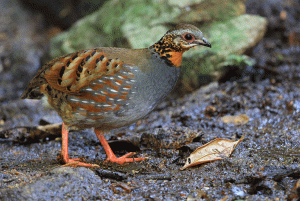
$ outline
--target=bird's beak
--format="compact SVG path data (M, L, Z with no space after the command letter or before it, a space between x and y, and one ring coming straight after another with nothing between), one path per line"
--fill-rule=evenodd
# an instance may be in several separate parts
M211 44L203 37L202 39L196 39L194 42L195 44L200 45L206 46L211 48Z

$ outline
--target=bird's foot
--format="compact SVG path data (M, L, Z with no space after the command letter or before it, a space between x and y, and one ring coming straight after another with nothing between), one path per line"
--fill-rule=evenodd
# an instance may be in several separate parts
M109 162L121 164L126 163L138 161L142 161L143 160L148 159L148 157L130 158L127 158L135 154L135 152L131 152L126 154L121 157L117 158L113 152L111 148L105 138L102 131L95 128L95 133L97 136L105 151L106 152L107 158L105 161L105 162Z
M131 158L127 158L135 154L135 152L130 152L120 157L119 158L115 156L115 154L108 155L107 160L106 158L105 162L109 162L121 164L125 163L134 162L142 161L143 160L148 159L148 157Z
M62 161L66 164L62 165L65 167L65 166L74 167L80 166L87 167L98 167L100 166L96 164L92 164L81 162L80 163L81 159L80 158L77 158L73 159L66 159Z

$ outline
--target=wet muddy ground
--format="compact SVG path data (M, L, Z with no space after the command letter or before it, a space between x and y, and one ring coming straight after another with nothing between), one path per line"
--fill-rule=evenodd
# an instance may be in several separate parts
M32 137L35 126L62 122L60 117L42 101L20 100L12 95L10 99L4 99L0 107L0 200L60 200L64 199L83 200L229 200L296 200L300 198L300 70L300 47L290 42L289 37L293 30L283 23L280 28L270 23L267 35L253 50L249 50L249 55L257 60L257 65L238 71L233 78L229 69L222 83L213 83L181 98L170 97L162 103L149 115L144 119L131 126L112 131L112 135L106 135L114 151L120 155L130 151L136 151L138 156L150 157L148 160L127 165L118 165L103 163L106 156L103 149L92 130L70 132L69 139L70 156L83 158L87 161L99 164L101 168L62 167L58 158L61 147L60 135L41 135L46 137ZM203 164L180 171L188 155L197 147L218 138L237 140L246 135L230 158ZM274 12L265 12L275 8L271 3L264 5L266 9L254 9L250 0L248 12L265 15L270 20L276 20ZM221 118L226 115L238 115L246 114L250 120L244 124L236 124L224 123Z
M100 164L100 168L93 169L61 167L60 162L57 158L60 152L61 144L59 139L36 143L15 143L8 139L2 139L0 144L1 162L1 198L5 200L34 199L41 200L51 198L63 199L70 198L86 200L91 199L132 199L179 200L191 197L209 199L241 199L254 200L266 198L273 200L277 198L284 199L297 196L295 186L300 177L300 146L299 142L300 136L300 91L300 66L281 68L280 75L254 83L246 79L238 82L229 82L219 85L214 83L205 88L179 99L167 101L163 103L145 119L132 126L114 131L112 144L117 143L116 147L125 147L126 151L135 151L140 148L137 155L151 157L147 161L125 165L102 164L105 157L104 151L91 130L70 133L70 156L75 157L83 157L86 161ZM245 134L245 139L239 144L230 158L200 165L183 171L178 170L184 164L185 159L194 147L204 144L216 138L224 138L234 140L238 139ZM53 123L58 121L59 117L49 109L42 107L42 102L35 103L34 108L31 101L15 101L2 106L2 111L13 116L5 121L5 125L31 125L25 119L35 126L42 119ZM221 121L221 117L229 114L245 114L250 118L248 123L242 125L226 124ZM192 144L182 145L192 140ZM120 139L128 140L134 144L124 141ZM213 111L206 109L214 107Z

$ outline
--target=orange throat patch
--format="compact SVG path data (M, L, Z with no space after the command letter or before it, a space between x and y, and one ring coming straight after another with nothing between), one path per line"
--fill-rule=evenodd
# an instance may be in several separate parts
M179 67L181 66L183 52L185 51L176 52L174 51L175 52L171 52L167 53L172 57L168 58L169 60L174 66Z

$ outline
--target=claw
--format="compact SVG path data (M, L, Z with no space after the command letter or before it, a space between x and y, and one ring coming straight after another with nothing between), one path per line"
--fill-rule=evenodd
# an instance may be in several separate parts
M127 158L135 154L135 152L130 152L118 158L116 157L106 140L103 134L100 130L95 129L95 132L105 151L107 155L107 160L106 158L105 162L110 162L122 164L125 163L141 161L149 158L146 157L132 158Z
M135 152L130 152L120 157L119 158L115 156L115 154L108 156L108 158L104 161L107 162L118 163L120 164L132 162L136 162L141 161L149 158L147 157L131 158L127 158L135 154Z

